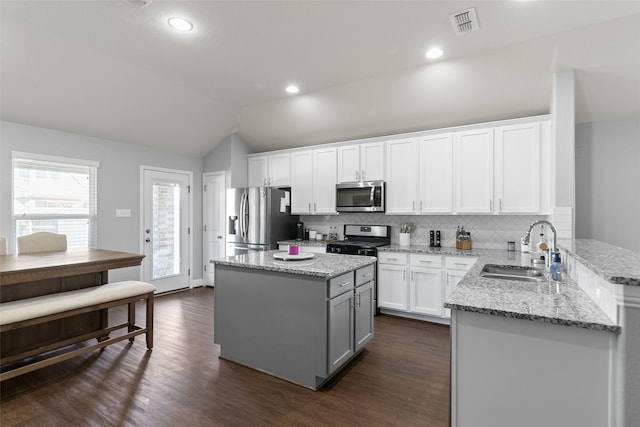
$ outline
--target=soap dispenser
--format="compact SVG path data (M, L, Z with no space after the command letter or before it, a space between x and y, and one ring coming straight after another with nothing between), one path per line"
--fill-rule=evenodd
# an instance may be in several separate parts
M560 253L558 250L554 255L553 261L550 267L550 274L553 281L562 281L563 266L561 260Z

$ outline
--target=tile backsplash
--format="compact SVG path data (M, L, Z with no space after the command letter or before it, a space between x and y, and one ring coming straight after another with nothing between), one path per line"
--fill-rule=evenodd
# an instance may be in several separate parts
M391 238L392 244L397 244L400 225L405 222L411 222L414 226L411 236L411 245L429 245L429 230L441 230L441 247L455 247L455 234L458 226L464 226L465 230L471 233L472 247L490 249L506 249L508 241L516 241L516 250L519 250L520 239L525 233L532 222L539 219L548 219L548 216L534 215L409 215L387 215L383 213L342 213L338 215L316 216L300 216L305 228L327 234L331 226L336 226L340 239L343 238L344 224L351 224L392 225ZM536 241L537 237L532 236L532 241Z

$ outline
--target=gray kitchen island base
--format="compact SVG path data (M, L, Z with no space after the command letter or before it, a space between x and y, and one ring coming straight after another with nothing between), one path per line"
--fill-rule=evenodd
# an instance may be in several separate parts
M358 270L353 270L332 278L247 268L242 266L216 265L215 278L214 337L216 343L220 345L220 357L255 369L314 390L318 389L356 355L373 336L373 264ZM356 286L358 273L371 276L369 281Z

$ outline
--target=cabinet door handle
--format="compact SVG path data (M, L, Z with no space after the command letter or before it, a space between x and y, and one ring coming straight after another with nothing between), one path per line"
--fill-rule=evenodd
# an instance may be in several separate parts
M503 209L503 205L501 197L499 200L499 208L501 212Z
M348 282L345 282L339 285L339 287L344 287L352 283L350 281L346 281Z
M313 206L314 204L314 212L317 211L317 206L315 202L314 202Z
M308 207L309 205L308 210L310 213L311 211L311 204L309 201Z
M423 202L421 199L420 204L420 211L424 210L423 209Z
M421 260L418 262L423 263L432 263L432 261L425 260Z
M415 201L413 201L412 204L412 210L415 211Z
M403 270L403 280L406 280L406 270Z
M362 180L366 179L365 178L365 173L364 169L361 173Z
M396 261L399 259L395 258L387 258L388 261Z
M372 273L366 273L365 275L364 273L362 277L368 277L372 276Z
M455 264L454 262L454 265L465 266L468 264L464 263L460 263L456 262Z
M355 172L356 176L356 180L359 180L360 179L359 175L359 171L356 170L356 174Z

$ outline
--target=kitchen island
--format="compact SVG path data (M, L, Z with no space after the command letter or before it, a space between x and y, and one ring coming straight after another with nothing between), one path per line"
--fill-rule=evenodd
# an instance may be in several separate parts
M452 309L451 330L451 422L452 426L603 426L639 425L640 415L636 404L640 391L640 363L636 357L640 348L640 338L637 331L640 324L639 254L597 242L575 241L560 242L567 272L562 282L528 282L481 277L480 272L485 264L528 265L530 255L503 251L477 251L478 260L446 301L445 306ZM619 261L615 273L609 267L612 259Z
M215 265L214 340L220 347L220 357L256 369L314 390L318 389L359 353L373 336L375 257L323 254L306 254L292 260L281 260L273 257L283 251L266 251L212 260Z

